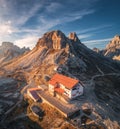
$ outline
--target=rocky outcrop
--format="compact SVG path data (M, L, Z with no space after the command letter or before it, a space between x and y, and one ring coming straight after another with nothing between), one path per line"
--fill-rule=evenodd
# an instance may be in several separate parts
M78 43L79 42L80 44L80 41L75 32L71 32L69 35L69 39L73 41Z
M105 56L106 57L110 58L114 60L118 60L119 62L120 58L120 36L118 35L117 35L106 45L105 49L100 50L97 48L93 48L93 52L94 51L100 54Z
M113 59L114 60L120 61L120 53L118 56L114 56Z
M109 41L111 42L106 45L106 50L110 49L114 49L112 48L116 49L120 49L120 36L116 35L112 40L113 41Z
M0 63L8 61L14 58L15 57L16 57L26 52L30 51L30 49L28 48L22 47L24 48L19 48L19 47L10 42L3 42L1 46L0 47Z
M93 51L97 52L98 53L101 51L99 49L95 47L94 49L93 47Z
M107 44L105 50L104 51L104 55L111 58L115 59L115 57L120 55L120 36L116 35L118 36L116 36L111 40L109 44Z
M63 33L61 31L57 30L58 31L53 31L45 33L42 38L40 38L37 44L37 47L43 47L43 46L48 48L51 49L58 50L66 47L67 39Z
M88 48L83 44L80 41L75 33L71 33L69 37L69 38L64 35L65 34L58 30L56 31L51 31L44 34L42 38L39 39L36 46L29 52L18 58L4 67L7 69L13 70L19 68L29 69L33 69L33 67L37 67L43 65L45 68L45 65L47 70L48 66L56 66L58 67L62 65L67 65L64 67L67 67L68 71L72 73L76 72L86 72L86 71L94 74L94 73L98 71L97 65L99 67L105 72L118 71L116 70L120 68L119 67L116 63L109 59L93 51Z

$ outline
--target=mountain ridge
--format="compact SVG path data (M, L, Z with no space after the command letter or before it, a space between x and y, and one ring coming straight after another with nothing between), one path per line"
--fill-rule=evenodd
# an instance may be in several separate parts
M114 36L114 38L106 45L105 49L101 50L100 50L96 48L92 49L95 51L98 53L99 53L105 56L114 60L118 60L119 62L120 58L120 36L118 35Z
M10 42L2 42L2 45L0 47L0 63L4 63L10 60L11 60L16 57L23 54L24 53L29 51L31 49L27 48L24 48L26 47L21 48L17 46Z
M42 65L46 67L46 68L51 65L52 65L55 67L60 67L62 66L67 67L72 74L72 70L74 74L74 72L77 67L77 71L82 73L83 72L87 72L93 74L95 73L93 72L99 72L98 67L100 67L102 71L110 73L111 72L118 72L116 71L120 70L120 66L115 62L99 54L98 54L85 46L86 45L82 44L75 33L70 33L69 37L66 37L64 33L63 33L59 30L54 30L56 31L51 31L44 34L42 38L39 39L35 47L29 52L12 61L5 64L3 68L7 71L13 71L18 69L31 70L34 68L38 68Z

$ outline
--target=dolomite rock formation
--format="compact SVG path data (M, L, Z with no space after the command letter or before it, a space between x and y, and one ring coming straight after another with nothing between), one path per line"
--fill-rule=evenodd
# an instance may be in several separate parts
M62 32L58 30L59 31L54 31L45 33L42 38L40 38L37 44L37 47L42 46L43 47L44 46L48 48L58 50L66 47L67 40L65 36Z
M113 41L109 41L111 42L107 45L106 46L104 54L105 56L115 59L115 57L119 56L120 54L120 36L116 35L112 40Z
M80 42L80 41L77 36L75 32L71 32L69 35L69 39L75 42Z
M110 43L106 45L106 49L108 50L109 49L120 49L120 36L116 35L112 40L111 42L110 40Z
M19 47L10 42L3 42L1 46L0 47L0 63L8 61L20 55L21 55L26 52L30 51L30 49L28 48L22 47L24 48L19 48Z
M100 50L97 48L93 48L93 52L94 51L100 54L110 58L114 60L118 60L119 62L120 58L120 36L118 35L117 35L106 45L105 49L101 50Z
M47 66L53 66L52 68L54 69L54 65L55 66L59 67L61 65L66 65L66 66L71 73L78 72L85 72L86 70L91 73L98 71L98 68L96 67L101 67L101 70L107 72L112 71L116 71L116 69L119 69L119 66L109 59L101 55L96 53L88 48L83 44L80 41L75 33L70 33L70 34L69 38L65 36L66 35L59 30L54 30L56 31L51 31L44 34L38 41L35 47L29 52L18 58L14 60L10 63L7 64L9 65L4 65L4 69L13 71L16 69L29 69L38 68L42 65L47 68L49 67Z

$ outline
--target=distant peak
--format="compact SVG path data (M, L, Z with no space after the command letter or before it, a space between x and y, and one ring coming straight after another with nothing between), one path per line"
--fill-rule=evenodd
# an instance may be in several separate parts
M115 38L113 39L117 39L120 40L120 36L118 35L117 35L113 37Z
M115 52L115 49L119 49L120 47L120 36L118 35L114 36L114 37L106 46L107 51L108 50L112 50L113 51L114 50Z
M9 42L2 42L2 46L13 46L13 43Z
M79 38L78 38L76 33L75 32L71 32L69 35L69 39L74 41L75 42L80 42Z

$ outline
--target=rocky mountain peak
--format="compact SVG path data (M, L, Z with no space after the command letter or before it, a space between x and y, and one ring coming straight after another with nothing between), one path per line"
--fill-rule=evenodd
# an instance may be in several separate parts
M69 35L69 39L75 42L80 42L79 38L78 38L76 33L75 32L71 32Z
M105 49L103 51L102 49L102 54L107 57L109 57L113 59L118 59L116 60L120 59L118 58L120 55L120 36L119 35L115 35L117 36L113 36L115 37L107 44Z
M109 43L106 47L106 49L114 49L112 48L116 49L120 49L120 36L118 35L116 35Z
M94 51L98 53L101 51L97 48L95 47L94 46L93 51Z
M13 43L9 42L2 42L2 46L5 47L12 47L13 45Z
M65 33L63 33L59 30L55 30L57 31L51 31L44 34L42 38L40 38L37 44L37 47L41 47L39 46L43 47L44 46L48 48L58 50L66 47L67 40L68 40L66 36L63 34Z
M117 40L120 40L120 36L118 35L117 34L114 38Z
M119 60L120 62L120 35L118 35L114 36L114 38L106 45L105 49L101 50L97 49L99 48L95 48L92 50L100 54L113 59L114 60Z
M14 43L8 42L2 42L2 45L0 47L0 63L11 60L12 59L15 57L16 57L26 52L30 51L30 49L28 48L24 48L26 47L21 48L16 45L12 44Z

